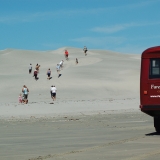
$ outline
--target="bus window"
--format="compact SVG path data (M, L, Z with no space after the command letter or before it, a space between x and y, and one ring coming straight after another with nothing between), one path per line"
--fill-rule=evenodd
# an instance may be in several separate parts
M151 79L156 78L160 78L160 59L158 58L156 59L150 59L150 71L149 78Z

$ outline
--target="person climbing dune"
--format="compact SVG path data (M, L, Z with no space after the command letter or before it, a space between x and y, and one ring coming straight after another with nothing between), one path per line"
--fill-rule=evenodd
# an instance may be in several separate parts
M87 51L88 51L86 46L84 46L83 50L85 54L85 57L87 55Z
M67 61L68 59L69 54L67 50L65 50L65 57Z

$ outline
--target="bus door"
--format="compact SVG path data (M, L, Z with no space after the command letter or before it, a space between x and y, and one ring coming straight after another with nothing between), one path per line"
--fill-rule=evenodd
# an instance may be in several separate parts
M149 69L150 69L149 73L148 94L149 102L150 104L154 104L156 105L160 104L160 58L153 58L151 59L150 60L150 65Z

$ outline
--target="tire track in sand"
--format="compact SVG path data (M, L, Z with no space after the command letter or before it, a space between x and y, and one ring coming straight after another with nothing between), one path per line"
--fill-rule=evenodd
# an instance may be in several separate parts
M154 151L156 150L153 151L148 153L148 152L144 154L143 154L133 157L125 159L126 160L145 160L145 159L150 157L151 160L153 158L150 156L155 156L160 154L160 150Z
M134 137L130 138L117 141L106 143L105 143L101 145L91 147L78 150L66 152L57 154L52 154L54 155L49 154L45 156L41 156L33 158L27 159L30 160L45 160L49 158L54 158L62 156L65 156L71 154L80 153L89 151L99 149L105 147L107 147L115 145L123 144L127 142L134 141L140 139L145 138L145 136L136 136L138 137ZM140 160L138 159L126 159L129 160Z

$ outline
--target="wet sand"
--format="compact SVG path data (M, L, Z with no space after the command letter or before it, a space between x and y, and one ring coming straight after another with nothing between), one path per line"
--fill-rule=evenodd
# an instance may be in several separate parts
M159 136L155 131L153 125L153 119L137 110L134 111L126 110L122 112L118 111L113 111L90 115L59 116L47 118L36 118L32 117L29 119L0 119L0 126L1 130L0 135L0 160L60 160L80 160L84 159L89 160L94 160L98 159L103 160L109 159L118 160L143 160L141 159L149 160L151 159L158 160L160 156L159 143Z

